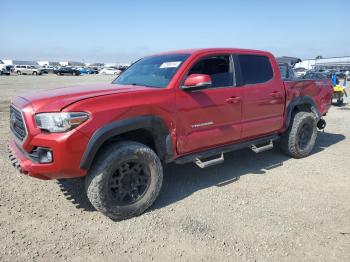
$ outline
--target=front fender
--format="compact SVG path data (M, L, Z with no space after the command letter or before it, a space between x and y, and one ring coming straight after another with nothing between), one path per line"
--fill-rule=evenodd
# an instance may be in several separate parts
M104 143L109 139L127 132L139 129L145 129L149 130L152 134L154 138L155 142L156 150L160 159L165 160L172 158L172 146L169 131L164 122L160 117L156 116L142 116L138 117L125 119L110 123L96 130L90 139L84 153L80 164L80 168L86 170L90 168L93 161L98 151Z

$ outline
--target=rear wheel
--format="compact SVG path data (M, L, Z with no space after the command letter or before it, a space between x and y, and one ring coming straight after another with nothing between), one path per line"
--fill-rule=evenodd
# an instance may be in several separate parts
M21 75L21 71L17 71L17 75Z
M294 116L292 121L288 129L282 136L280 142L280 146L283 151L287 154L295 158L302 158L308 156L314 148L317 136L316 120L313 114L308 112L297 112Z
M33 75L37 75L38 74L35 70L33 73Z
M98 156L85 181L87 195L92 205L99 211L114 220L120 220L125 219L142 214L148 208L153 204L159 193L162 184L163 174L161 162L153 150L142 144L134 142L126 141L110 145L103 150Z

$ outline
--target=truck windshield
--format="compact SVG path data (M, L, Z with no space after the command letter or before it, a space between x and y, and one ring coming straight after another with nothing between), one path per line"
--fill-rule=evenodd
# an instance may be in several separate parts
M163 55L148 57L142 59L137 62L130 67L117 78L112 82L113 84L130 85L137 85L142 86L163 88L167 86L170 81L181 65L189 56L188 54L175 54L171 55Z

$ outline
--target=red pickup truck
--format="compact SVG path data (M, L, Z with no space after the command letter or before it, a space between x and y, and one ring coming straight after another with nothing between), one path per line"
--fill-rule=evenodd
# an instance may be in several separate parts
M160 191L163 175L163 165L170 162L181 163L193 162L202 168L223 162L225 153L247 147L258 153L272 148L275 142L284 152L295 158L305 157L313 150L317 135L317 127L323 129L326 123L322 118L330 108L333 89L329 80L313 81L309 80L293 81L293 71L284 64L279 64L271 53L253 50L213 48L205 49L185 50L154 55L140 59L118 77L112 83L62 88L20 96L14 99L10 106L10 124L12 135L9 144L10 160L23 174L42 179L57 179L83 177L88 198L95 208L116 221L143 213L154 202Z

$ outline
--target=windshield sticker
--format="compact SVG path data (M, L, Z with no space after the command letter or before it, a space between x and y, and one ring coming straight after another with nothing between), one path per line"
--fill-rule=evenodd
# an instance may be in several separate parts
M162 64L161 64L160 68L177 68L181 63L181 61L176 61L172 62L165 62Z

